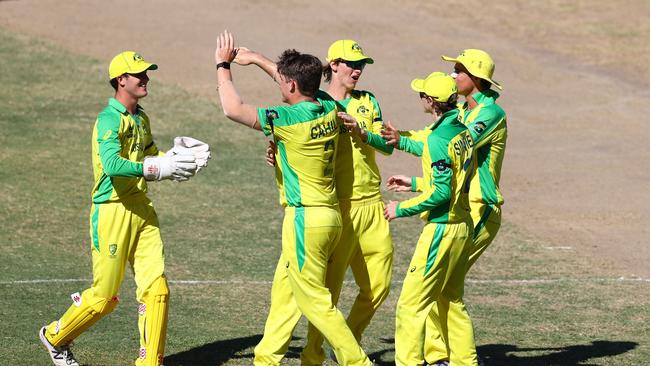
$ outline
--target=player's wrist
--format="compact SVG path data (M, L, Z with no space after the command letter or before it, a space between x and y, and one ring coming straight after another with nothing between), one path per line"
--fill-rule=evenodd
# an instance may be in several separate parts
M232 62L225 61L221 61L216 64L216 69L219 70L221 68L228 69L229 71L231 63Z

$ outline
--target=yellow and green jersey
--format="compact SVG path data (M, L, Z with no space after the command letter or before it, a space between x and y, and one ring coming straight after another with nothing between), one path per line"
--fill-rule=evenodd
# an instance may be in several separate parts
M282 206L298 207L307 206L333 206L338 203L334 179L335 161L340 125L336 114L339 109L339 104L324 92L319 92L315 99L317 103L303 102L294 105L258 108L258 118L265 136L273 135L277 148L276 180L280 194L280 202Z
M507 133L506 115L502 108L494 102L500 95L495 91L490 89L471 95L479 105L468 111L467 102L460 106L460 114L461 120L468 128L475 143L474 149L477 157L477 172L470 185L470 201L483 204L500 205L504 202L502 195L499 189L499 184L501 169L506 147Z
M474 170L473 147L473 141L467 127L458 121L459 110L455 109L443 114L432 126L422 146L422 164L423 174L421 182L422 192L419 196L400 202L397 206L396 213L398 217L412 216L418 214L427 222L442 223L449 223L466 222L470 220L468 193L468 184Z
M99 203L120 201L137 196L144 196L147 190L147 184L143 177L143 161L145 156L154 156L161 155L152 139L149 118L138 104L136 114L132 115L128 112L127 108L114 98L110 98L107 105L98 116L93 130L92 141L92 160L95 183L92 193L92 203Z
M350 134L343 125L340 131L339 144L337 154L336 175L336 186L338 198L342 200L359 200L380 197L380 190L381 178L375 157L375 150L387 155L392 153L393 147L386 144L384 139L380 136L380 132L383 127L382 115L380 107L374 95L370 92L353 90L350 98L339 101L347 113L354 117L361 128L367 131L368 135L367 142L363 142L360 137L355 134Z

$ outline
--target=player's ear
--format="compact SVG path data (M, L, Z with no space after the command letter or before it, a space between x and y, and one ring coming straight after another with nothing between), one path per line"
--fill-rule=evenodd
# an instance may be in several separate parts
M338 67L339 63L340 62L336 60L332 60L334 61L329 62L330 67L332 71L333 72L337 72Z
M119 86L124 87L126 84L126 79L128 76L127 74L123 74L123 75L117 77L116 79Z
M290 91L291 93L295 93L298 89L297 83L296 80L291 80L290 83Z

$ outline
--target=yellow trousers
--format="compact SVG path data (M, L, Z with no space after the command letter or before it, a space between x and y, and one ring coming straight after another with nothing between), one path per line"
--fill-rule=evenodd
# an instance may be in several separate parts
M361 341L362 335L377 310L387 297L390 291L393 257L393 245L389 229L388 221L383 217L384 205L380 196L366 200L358 201L343 200L339 202L342 216L343 228L341 237L328 266L326 285L331 291L334 304L338 303L339 296L348 266L350 267L359 290L346 321L357 341ZM322 347L323 335L310 323L307 338L307 342L301 355L302 365L321 365L326 357Z
M467 272L480 256L493 241L501 225L501 211L500 206L486 205L481 205L474 203L470 205L474 225L473 240L471 250L468 261ZM426 334L424 351L426 362L432 364L437 361L449 359L449 349L446 341L441 334L435 320L438 316L438 309L447 313L448 321L453 322L463 315L460 310L443 297L432 310L426 326Z
M439 312L434 319L436 325L442 328L441 332L449 344L451 364L455 366L477 366L477 360L472 323L463 303L464 284L467 262L471 248L472 233L470 223L438 224L429 222L424 228L416 246L415 251L407 272L397 306L396 315L395 348L395 365L422 365L424 361L424 344L426 323L432 308L443 295L463 315L453 322L449 322L445 312Z
M169 291L164 274L164 262L163 245L160 234L158 218L150 201L145 196L126 202L116 202L95 204L91 207L90 224L91 245L93 269L93 284L89 289L72 295L73 304L59 320L53 322L47 327L46 336L52 345L56 346L68 344L96 322L115 308L118 302L118 292L123 280L127 263L132 267L137 288L136 295L139 305L141 344L137 365L160 365L163 359L167 320L167 302Z
M339 210L326 207L286 207L283 225L282 253L273 281L271 297L271 306L265 326L263 338L255 348L254 365L279 365L281 359L287 351L293 329L302 313L325 337L332 346L341 364L346 365L371 365L370 361L359 345L346 323L344 317L332 301L332 295L325 285L326 281L328 262L335 250L340 237L342 224Z

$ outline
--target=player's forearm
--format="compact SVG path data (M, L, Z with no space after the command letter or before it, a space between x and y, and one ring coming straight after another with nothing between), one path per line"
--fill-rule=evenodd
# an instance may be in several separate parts
M256 58L254 59L254 63L264 71L277 83L280 81L276 63L269 59L263 55L258 53Z
M231 70L221 68L217 70L217 79L218 81L217 88L219 95L222 108L225 116L235 122L243 124L251 128L260 129L259 123L257 123L257 119L255 109L243 103L243 101L237 92L234 85L230 71Z
M448 204L451 198L451 190L449 184L436 184L422 193L422 194L412 199L400 202L396 209L396 213L397 217L404 217L416 215L426 211L432 210L444 204Z
M395 148L391 145L387 145L385 140L379 135L372 132L367 132L367 139L365 142L381 153L385 155L391 155Z
M424 146L423 142L417 141L405 136L401 136L399 143L398 149L409 153L416 156L422 156Z
M143 176L143 170L142 163L134 162L123 158L119 155L120 149L120 145L109 141L105 141L99 144L99 151L100 159L104 173L110 177L138 177Z

